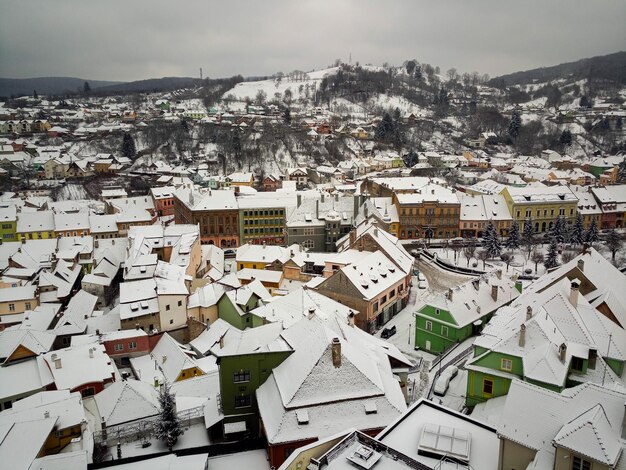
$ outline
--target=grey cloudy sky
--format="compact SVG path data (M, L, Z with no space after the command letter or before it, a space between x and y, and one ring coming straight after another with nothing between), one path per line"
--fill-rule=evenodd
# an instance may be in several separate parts
M222 77L240 73L245 76L321 68L340 58L347 60L351 51L353 61L376 64L387 62L397 65L410 58L440 66L443 71L453 66L460 71L477 71L494 75L565 62L626 49L626 2L621 0L237 0L0 0L0 77L73 76L89 79L128 80L167 76L196 76L201 66L205 76Z

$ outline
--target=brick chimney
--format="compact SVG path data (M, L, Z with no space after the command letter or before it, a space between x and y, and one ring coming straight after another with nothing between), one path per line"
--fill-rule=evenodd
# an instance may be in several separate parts
M498 286L499 285L495 284L491 286L491 296L495 302L498 298Z
M575 307L577 307L579 294L580 282L578 279L575 279L571 281L571 286L569 298L570 303Z
M565 343L562 343L559 347L559 357L561 362L565 362L567 350L567 347Z
M453 289L451 288L449 288L447 294L447 296L448 300L452 300L453 298Z
M577 263L577 265L578 269L582 272L584 272L584 261L583 259L579 259Z
M341 344L340 339L336 337L332 339L331 345L332 359L334 367L337 368L341 367Z
M531 319L533 314L532 307L529 305L526 310L526 321L530 320Z
M519 345L520 347L524 347L525 345L525 336L526 326L527 325L523 324L520 326L519 339Z

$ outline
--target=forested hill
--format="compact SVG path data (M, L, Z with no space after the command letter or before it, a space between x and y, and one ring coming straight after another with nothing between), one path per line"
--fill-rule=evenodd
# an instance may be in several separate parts
M576 61L553 66L518 72L494 78L490 81L492 85L503 84L507 86L511 85L532 83L533 81L544 82L565 78L582 79L602 79L614 81L622 84L626 84L626 50L612 54L583 59Z

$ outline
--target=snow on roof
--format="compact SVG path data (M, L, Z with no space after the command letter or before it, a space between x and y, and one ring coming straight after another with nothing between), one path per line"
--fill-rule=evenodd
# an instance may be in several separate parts
M282 336L296 351L272 371L272 376L256 391L261 415L270 443L285 442L313 437L320 438L337 432L340 428L353 427L360 429L369 429L387 425L406 408L398 383L392 375L388 357L382 348L364 347L362 342L349 334L343 335L328 327L325 321L315 317L305 318L283 332ZM338 368L333 364L331 343L334 337L338 340L341 348L341 364ZM306 409L310 422L305 425L298 423L296 409ZM363 401L375 402L377 413L367 413ZM345 324L344 329L355 329ZM339 332L343 327L337 325Z
M81 424L85 419L85 412L83 408L81 396L79 392L70 393L70 390L57 390L53 391L43 391L17 401L13 405L6 413L0 413L0 425L12 422L18 422L29 421L44 418L46 411L52 417L58 417L56 424L58 429L64 429Z
M40 359L40 357L13 363L4 367L0 367L0 399L4 400L43 390L47 386L53 383L53 379L47 368Z
M496 429L472 417L424 399L420 399L415 403L403 414L387 427L376 437L378 441L431 468L435 468L441 459L441 456L419 453L417 444L424 428L431 423L435 423L453 430L455 434L466 433L469 437L469 457L468 462L471 468L486 470L494 470L498 468L499 441Z
M494 195L474 195L459 193L458 196L461 206L460 215L460 221L467 221L512 220L512 218L504 197L500 194Z
M118 232L117 221L117 214L99 215L89 214L89 226L91 234L96 234L114 232Z
M347 266L342 267L340 270L365 299L372 299L402 280L408 274L394 266L384 253L380 251L374 252L363 252L363 257L359 260Z
M199 367L195 360L191 351L185 348L167 333L164 333L155 346L151 353L147 355L136 357L130 359L132 367L138 372L139 379L145 382L152 383L155 376L163 379L169 383L175 382L183 371Z
M46 331L41 331L25 329L6 329L0 333L0 359L7 360L16 350L20 346L30 351L35 355L49 351L56 337L54 333Z
M106 353L104 346L99 344L89 344L54 351L47 353L42 356L53 376L57 389L68 389L72 390L86 384L95 383L100 383L117 379L117 370L111 359Z
M89 219L89 215L84 212L72 213L68 214L64 213L54 214L54 227L55 231L81 230L87 230L90 228Z
M283 271L277 271L261 269L244 268L237 272L237 278L240 280L248 280L246 281L257 280L263 283L268 283L279 284L283 277Z
M218 319L197 338L191 342L191 346L201 354L205 355L209 353L217 357L274 352L287 352L293 349L281 338L282 324L269 324L243 331L233 327L222 319Z
M158 295L188 295L188 290L185 281L186 275L184 266L176 266L167 262L159 261L156 268L155 273L156 290Z
M522 188L516 187L509 187L505 188L508 192L513 202L517 204L529 204L538 203L543 204L553 202L557 203L564 202L570 202L577 201L577 199L573 192L566 186L556 185L558 186L530 186Z
M17 227L16 231L19 233L42 232L55 231L54 215L54 211L37 211L35 212L21 212L18 216Z
M44 419L43 417L34 421L29 421L0 425L0 460L11 468L20 469L28 469L44 447L46 441L54 428L57 418L50 418Z
M175 197L179 199L184 205L193 210L203 211L218 210L229 210L227 209L237 210L238 206L234 191L230 190L209 190L206 192L199 192L185 188L180 188L175 193Z
M194 293L189 296L187 305L189 309L199 307L206 308L217 304L218 301L224 292L224 286L214 283L210 283L197 289Z
M140 419L157 415L159 412L159 404L158 399L159 393L154 387L154 385L135 380L126 380L116 382L105 389L94 397L101 418L103 418L107 426L112 426Z
M535 450L547 449L553 445L562 446L610 466L615 465L621 449L619 442L626 398L626 392L611 390L595 384L585 384L565 390L561 394L525 382L514 380L511 384L506 400L501 422L498 426L498 433L508 439ZM539 421L541 426L536 426Z
M237 249L236 258L236 263L248 263L255 262L262 263L263 265L272 263L275 261L285 262L296 254L300 253L301 249L298 244L294 244L288 247L284 247L276 245L256 245L247 243Z
M38 286L32 285L22 286L0 289L0 302L10 302L35 299L36 297L35 292Z

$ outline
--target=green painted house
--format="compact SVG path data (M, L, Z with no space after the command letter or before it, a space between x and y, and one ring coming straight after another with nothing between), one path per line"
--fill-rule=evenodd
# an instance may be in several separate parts
M254 281L249 284L224 293L217 303L218 313L218 317L235 327L242 330L246 328L251 328L258 325L253 325L251 311L261 305L261 300L271 297L266 288L258 281Z
M15 206L11 206L4 208L0 209L0 243L18 241L16 230L17 226L17 218Z
M512 304L499 310L474 343L473 355L464 366L468 371L466 398L466 406L473 406L494 397L506 395L514 378L557 392L587 382L602 384L609 387L624 385L622 379L626 358L626 331L593 307L579 291L580 281L563 279L538 293L532 286Z
M223 431L227 438L230 433L233 438L246 436L255 437L259 435L259 418L255 392L271 374L274 368L281 364L294 350L281 338L282 327L280 323L269 324L252 329L240 330L221 319L219 319L190 344L199 355L211 355L216 357L219 371L221 405L224 416Z
M418 309L415 316L415 346L435 354L441 353L453 345L479 333L497 309L509 303L519 296L522 288L520 283L503 276L501 270L489 275L485 275L451 289L444 293L437 293L426 299Z

